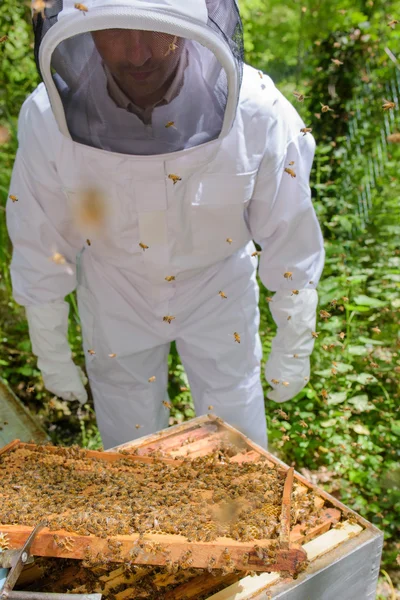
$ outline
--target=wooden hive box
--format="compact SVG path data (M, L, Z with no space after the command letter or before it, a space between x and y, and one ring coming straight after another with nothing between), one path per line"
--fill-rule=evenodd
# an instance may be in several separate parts
M240 600L276 598L291 600L363 600L375 598L383 536L381 532L365 520L300 475L294 473L294 494L302 494L312 490L323 508L325 516L322 523L306 532L298 524L288 533L289 543L300 543L310 562L306 569L294 580L278 573L270 572L254 576L245 576L239 572L214 576L206 571L194 575L182 570L178 575L154 575L153 586L160 586L160 598L167 600L188 600L192 599L225 600ZM229 459L234 462L257 462L262 456L269 463L289 472L289 467L218 418L208 415L139 439L110 450L133 453L132 460L152 460L152 455L162 456L166 460L204 456L217 450L229 440L239 451ZM123 581L121 569L117 569L103 579L102 588L114 586ZM118 600L127 600L137 597L125 586L125 590L114 595ZM164 595L163 588L172 583L176 584ZM131 581L137 579L141 574L136 572ZM66 556L61 552L58 556Z
M312 490L324 500L327 506L334 507L340 511L345 519L339 528L331 528L330 524L312 540L303 544L310 561L309 567L294 580L281 578L279 574L264 573L255 577L248 576L240 579L215 594L210 594L207 600L267 600L267 598L285 600L375 600L383 542L383 533L377 528L329 494L311 483L296 471L294 477L299 486ZM166 456L202 456L217 448L224 433L230 431L241 438L243 445L242 454L247 455L247 460L257 460L258 456L263 455L272 463L288 468L284 463L218 418L210 415L193 419L184 423L122 445L116 448L134 450L140 455L148 455L160 449ZM197 598L190 590L190 581L182 593L171 596L171 600L177 600L187 598ZM201 576L204 589L208 580L212 586L212 576L205 574ZM296 539L293 530L290 538Z

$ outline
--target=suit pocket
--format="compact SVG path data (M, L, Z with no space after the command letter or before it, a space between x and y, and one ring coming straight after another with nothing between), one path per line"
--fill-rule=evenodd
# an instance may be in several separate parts
M191 208L191 223L194 253L203 254L216 253L228 256L235 250L244 246L251 238L246 219L246 210L253 193L257 172L235 175L226 175L222 174L214 175L204 175L191 183L189 189Z

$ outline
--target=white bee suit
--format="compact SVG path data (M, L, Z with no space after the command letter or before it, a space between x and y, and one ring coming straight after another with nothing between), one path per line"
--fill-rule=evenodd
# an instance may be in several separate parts
M67 344L67 294L77 289L87 370L104 447L108 448L165 427L170 413L165 405L168 373L167 360L170 342L175 340L188 376L197 415L212 411L265 447L267 443L263 393L260 380L259 297L256 274L258 260L252 239L263 247L258 273L267 287L276 292L270 305L278 330L267 366L267 380L279 380L272 393L279 402L290 398L303 388L309 375L309 357L312 351L318 284L324 263L323 239L310 197L309 176L314 150L314 138L299 131L305 124L268 77L245 65L241 87L233 61L229 62L229 47L211 37L208 43L219 55L228 84L227 102L218 122L219 102L212 97L215 87L203 86L192 92L202 65L198 53L191 54L181 93L169 105L155 109L150 138L141 140L142 154L129 152L129 136L122 132L108 149L110 133L83 123L81 110L66 116L66 110L79 103L76 95L67 106L50 75L50 57L57 46L57 26L67 39L74 27L94 29L103 23L101 10L107 10L108 27L123 26L117 13L111 26L109 10L116 6L125 13L138 8L167 16L169 30L175 24L205 42L208 3L197 0L132 1L92 0L84 17L68 3L42 42L41 68L44 81L26 101L19 118L19 148L9 192L19 198L7 204L7 223L14 250L11 271L15 301L26 307L32 343L47 388L64 398L86 401L85 391ZM73 215L81 199L81 189L94 183L106 200L106 223L101 234L78 227ZM148 128L120 112L115 123L136 135L148 135ZM114 108L104 96L97 105L106 122ZM198 116L191 122L185 114L185 85L189 85L189 110ZM173 119L176 127L170 142L164 125ZM296 178L283 171L293 160ZM86 78L78 91L84 98ZM56 252L66 260L53 260ZM80 130L84 139L75 141Z

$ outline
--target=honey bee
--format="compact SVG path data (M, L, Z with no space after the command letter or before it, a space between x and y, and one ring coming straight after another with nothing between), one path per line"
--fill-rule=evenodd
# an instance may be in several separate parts
M171 403L167 401L163 400L165 401L162 402L165 407L169 409L173 408L172 407Z
M88 246L91 246L91 242L90 239L86 239L86 242Z
M235 332L233 333L235 334L233 334L235 342L239 343L241 342L241 338L239 333Z
M148 382L152 383L153 382L156 380L156 376L151 376L148 380Z
M286 386L285 387L289 386L289 382L286 381L282 381L282 385Z
M258 76L259 74L260 79L263 79L263 73L260 71L258 71Z
M172 128L176 129L175 124L175 122L173 121L168 121L165 126L165 128Z
M289 415L284 411L282 409L278 409L274 411L276 413L281 417L286 420L290 419L289 418Z
M394 133L387 136L387 141L393 143L400 143L400 133Z
M91 349L88 349L88 353L91 355L95 355L96 354L95 350Z
M290 317L289 315L287 318L288 321L292 319L291 315Z
M319 312L321 318L323 319L327 319L331 317L331 314L325 310L320 310L320 314Z
M31 6L32 10L32 14L40 14L43 19L45 19L45 10L46 8L50 8L52 6L52 2L48 2L44 0L32 0Z
M108 355L110 358L114 358L118 355L116 353L112 353Z
M208 410L213 410L214 408L214 406L213 405L209 405L208 408Z
M299 294L299 290L292 290L292 295L298 295Z
M370 330L377 334L380 334L381 333L381 329L380 331L379 327L374 327Z
M228 237L226 240L227 243L232 244L233 240L233 239Z
M168 178L172 180L174 185L178 182L182 180L182 178L177 175L173 174L169 174L168 177Z
M167 282L171 282L175 280L176 279L175 276L166 276L165 279Z
M210 557L207 564L207 571L210 573L212 573L213 568L215 568L216 563L216 559L214 556L210 556Z
M273 301L273 298L271 297L266 297L266 300L268 303Z
M4 35L0 37L0 44L4 43L8 40L8 36L6 35Z
M171 52L175 52L177 50L178 46L176 43L177 41L177 36L174 36L174 40L169 44L167 52L163 55L166 56L168 56Z
M141 242L140 241L139 245L142 249L144 251L149 248L147 245Z
M181 386L180 389L181 392L185 392L189 391L189 388L185 386Z
M52 255L51 260L56 264L61 265L65 265L67 261L66 260L64 256L58 252L56 252Z
M295 358L299 358L299 355L298 354L294 354L293 357Z
M333 108L332 110L328 105L324 105L323 103L319 103L321 104L321 109L322 113L325 113L330 111L333 112Z
M14 195L11 194L9 197L12 201L12 202L16 202L18 201L18 197Z
M292 277L293 273L288 271L289 272L285 272L283 275L285 279L292 280Z
M384 103L382 107L384 111L390 110L395 108L396 105L395 102L384 99Z
M303 103L306 98L308 98L309 97L301 93L296 91L294 91L293 94L297 100L298 102Z
M296 174L293 169L287 167L283 170L291 176L291 178L296 178Z
M140 427L144 427L142 425L138 424L136 424L135 427L137 429L142 428Z
M339 338L343 340L344 339L346 334L343 332L341 332L338 334Z
M273 384L278 385L280 382L280 380L275 379L271 379L271 381Z
M290 440L290 436L288 435L283 435L281 439L285 442Z
M312 337L314 338L318 338L320 332L312 332Z
M263 253L260 251L256 251L252 253L251 256L254 257L259 256Z
M87 11L88 13L88 9L87 6L81 3L75 3L74 6L74 8L78 10L84 14L84 16Z
M295 163L295 161L291 161L290 163L289 161L289 166L293 166Z
M328 394L327 390L323 389L321 391L321 396L324 397L322 398L326 400L328 398Z
M32 393L35 389L35 387L33 386L28 386L26 389L27 393Z
M169 324L174 320L175 320L176 317L175 316L167 315L168 316L164 316L163 319L164 322L168 322Z
M226 294L222 291L220 291L218 292L221 297L222 298L226 299L227 298Z
M343 65L344 63L338 59L336 59L332 58L331 61L337 66Z

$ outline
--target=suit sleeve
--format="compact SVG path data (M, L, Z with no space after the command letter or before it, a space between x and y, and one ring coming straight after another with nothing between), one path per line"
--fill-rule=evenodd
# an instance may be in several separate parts
M46 154L44 145L50 146L51 140L41 139L34 135L33 126L30 122L32 116L29 109L23 107L19 121L19 147L14 165L10 187L10 196L14 197L14 201L9 198L6 207L7 226L13 249L10 268L14 299L25 307L63 300L76 286L76 257L83 245L81 238L74 229L70 212L55 166ZM51 260L54 255L58 256L58 263Z
M306 359L311 355L315 341L312 335L316 325L316 311L318 300L316 288L323 269L325 256L321 229L311 199L309 180L315 149L315 141L309 132L305 135L299 131L304 125L292 106L286 101L295 116L294 125L288 127L281 116L274 123L270 133L273 150L265 156L259 172L253 196L248 209L248 219L253 238L262 248L259 266L259 275L264 285L275 293L269 307L277 328L266 370L266 379L286 380L294 385L281 393L281 398L297 394L309 376L309 363ZM286 145L281 143L287 139Z

